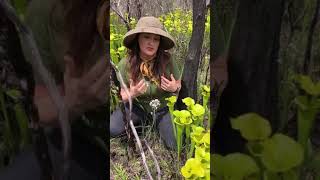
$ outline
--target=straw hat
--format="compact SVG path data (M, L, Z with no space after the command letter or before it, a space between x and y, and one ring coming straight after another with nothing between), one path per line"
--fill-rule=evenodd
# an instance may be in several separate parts
M148 17L143 17L139 19L135 28L129 31L125 34L123 43L127 48L131 48L132 43L138 33L151 33L156 34L162 36L162 41L161 39L162 47L166 50L172 48L175 44L174 38L169 34L165 31L164 27L160 21L156 18L152 16L146 16Z

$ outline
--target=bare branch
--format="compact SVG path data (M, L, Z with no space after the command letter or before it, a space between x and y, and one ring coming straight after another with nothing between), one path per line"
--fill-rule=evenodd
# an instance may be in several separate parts
M148 144L146 140L144 140L144 142L147 147L149 151L151 156L152 156L153 160L154 160L157 171L158 179L159 180L161 179L161 172L159 164L155 156L153 151Z
M128 31L131 30L130 23L128 21L121 12L121 11L116 9L116 7L112 6L111 7L111 8L120 18L124 23Z

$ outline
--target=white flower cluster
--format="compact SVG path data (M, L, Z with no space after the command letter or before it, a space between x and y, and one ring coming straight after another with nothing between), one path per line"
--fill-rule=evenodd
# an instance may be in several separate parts
M160 101L158 99L155 99L151 100L149 104L153 110L157 110L160 106Z

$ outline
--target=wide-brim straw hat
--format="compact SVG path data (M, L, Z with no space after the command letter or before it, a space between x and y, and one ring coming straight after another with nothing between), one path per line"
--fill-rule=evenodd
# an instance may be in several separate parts
M159 19L152 16L146 16L148 17L143 17L139 19L135 28L129 31L125 34L123 42L126 47L128 48L132 48L132 44L135 39L136 35L140 33L151 33L156 34L162 36L161 41L162 46L165 50L170 49L175 46L175 41L173 37L167 32L165 30L163 25L162 24Z

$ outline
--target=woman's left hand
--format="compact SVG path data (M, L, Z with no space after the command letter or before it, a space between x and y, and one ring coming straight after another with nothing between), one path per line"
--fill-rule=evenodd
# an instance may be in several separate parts
M175 79L172 73L171 75L171 80L168 79L163 76L161 76L161 88L165 91L172 92L176 92L181 85L180 86L181 82L181 81Z

